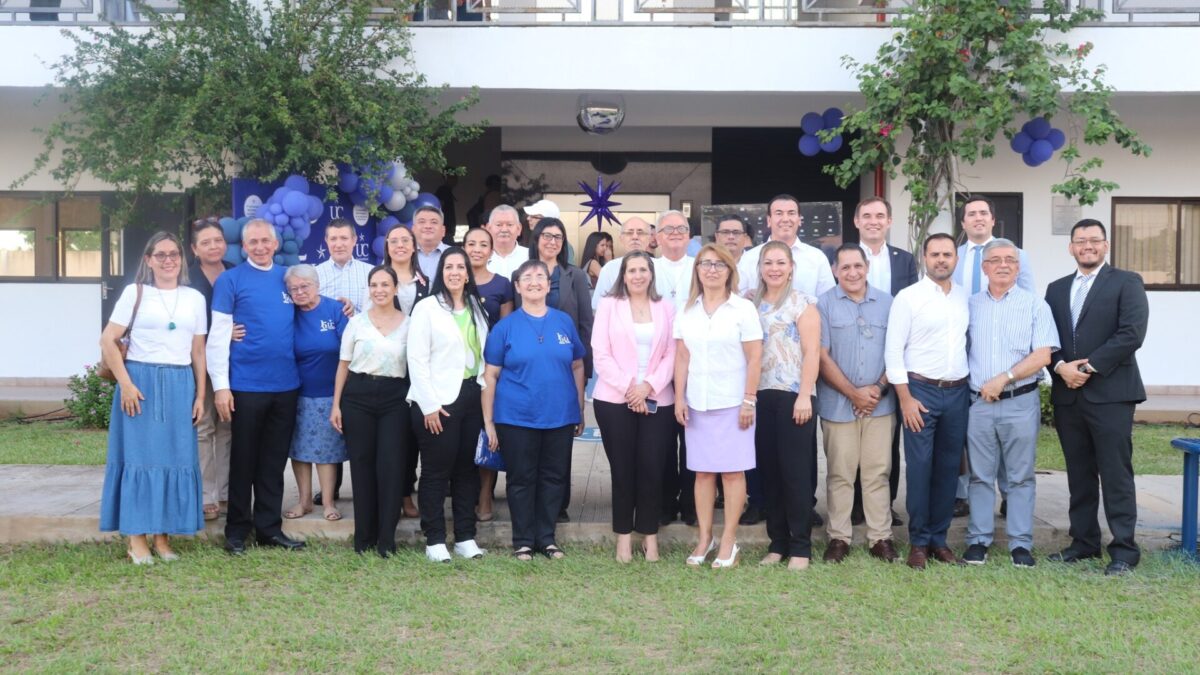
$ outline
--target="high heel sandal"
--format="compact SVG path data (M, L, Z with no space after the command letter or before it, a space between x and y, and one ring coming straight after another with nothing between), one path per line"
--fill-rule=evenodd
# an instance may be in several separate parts
M153 554L149 553L143 557L136 556L132 550L128 549L126 554L135 566L149 566L154 564Z
M739 556L740 548L735 541L730 558L726 559L715 558L712 564L712 569L729 568L736 567L739 562Z
M697 567L701 566L712 552L717 549L718 541L714 536L711 540L709 545L703 555L697 556L693 555L687 557L686 562L687 565Z

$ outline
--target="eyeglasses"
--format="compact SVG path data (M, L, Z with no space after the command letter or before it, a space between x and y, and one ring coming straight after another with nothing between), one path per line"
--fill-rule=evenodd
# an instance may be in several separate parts
M718 271L728 269L728 265L724 261L716 260L701 260L696 263L696 266L703 271Z
M566 238L560 234L556 234L548 232L544 232L540 235L542 240L555 243L560 243Z
M679 225L677 226L664 226L658 229L661 232L667 234L685 234L689 232L690 228L686 225Z
M549 278L545 274L541 273L535 274L528 274L518 277L518 281L523 283L527 283L533 281L545 281Z
M1083 246L1087 245L1098 246L1107 240L1103 238L1089 238L1087 239L1073 239L1071 243L1077 246Z
M862 336L866 339L873 339L873 333L864 316L860 314L857 318L856 323ZM859 311L861 312L861 307Z
M997 265L1002 263L1010 266L1018 264L1019 259L1015 257L1009 256L1007 257L994 257L985 259L983 262L991 265Z
M160 263L168 261L177 261L181 258L181 254L177 250L172 252L160 252L152 254L151 257Z
M303 283L288 287L288 292L291 293L306 292L310 290L315 286L310 282L308 283Z
M731 229L729 230L717 230L715 233L716 236L731 237L737 237L743 235L743 230L739 229Z

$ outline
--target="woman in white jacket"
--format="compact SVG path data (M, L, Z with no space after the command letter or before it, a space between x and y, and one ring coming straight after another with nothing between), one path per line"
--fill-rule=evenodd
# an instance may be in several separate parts
M481 392L484 385L482 349L487 340L488 326L467 256L461 247L451 247L442 254L429 296L415 304L410 321L408 351L410 386L408 401L412 403L413 427L417 435L422 468L418 494L421 525L427 540L426 554L429 561L449 562L444 513L444 500L449 490L452 500L455 553L466 558L479 558L485 553L475 544L475 509L480 489L474 454L483 424Z

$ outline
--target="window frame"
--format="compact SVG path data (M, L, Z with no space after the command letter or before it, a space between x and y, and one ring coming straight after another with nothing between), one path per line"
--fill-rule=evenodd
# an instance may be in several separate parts
M1200 197L1115 197L1111 198L1111 214L1109 232L1110 251L1109 263L1116 266L1119 248L1116 235L1117 221L1116 213L1119 206L1136 204L1147 205L1176 206L1175 237L1175 284L1145 284L1146 291L1187 292L1200 291L1200 283L1188 284L1180 283L1183 259L1182 232L1183 205L1191 205L1200 209Z
M64 230L60 222L60 201L69 196L63 193L44 191L0 191L0 196L18 199L27 199L35 203L48 202L52 205L51 222L48 235L52 235L52 239L44 244L53 248L49 255L51 267L50 274L35 274L31 276L16 276L0 275L0 284L32 283L95 284L104 281L103 270L101 274L93 277L68 277L62 275L62 234ZM111 194L101 191L80 191L69 194L71 198L93 197L101 200L101 217L100 228L102 256L109 256L108 243L110 239L107 233L111 228L109 217L103 207L103 202L106 195ZM11 228L0 225L0 229L11 231L25 228ZM65 228L75 231L91 231L75 228Z

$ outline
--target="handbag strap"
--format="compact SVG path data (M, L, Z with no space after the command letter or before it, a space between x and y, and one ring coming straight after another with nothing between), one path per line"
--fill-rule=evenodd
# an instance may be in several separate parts
M143 284L139 283L136 286L136 294L135 303L132 310L130 321L121 339L126 339L130 336L142 298L143 292Z

